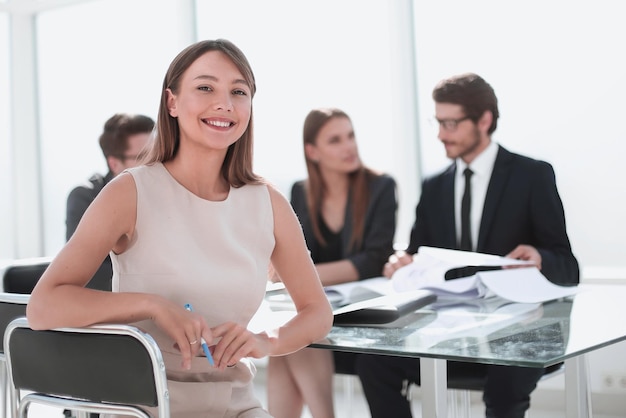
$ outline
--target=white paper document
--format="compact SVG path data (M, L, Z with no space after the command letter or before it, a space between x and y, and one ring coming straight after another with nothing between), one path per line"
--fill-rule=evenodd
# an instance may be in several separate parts
M488 297L496 295L513 302L528 303L538 303L561 298L576 293L577 287L559 286L552 283L535 267L530 262L487 254L451 250L429 247L420 247L419 252L414 257L414 262L397 270L392 277L392 287L397 291L407 291L417 289L426 289L434 292L441 298L475 298ZM498 269L489 271L480 271L473 275L467 277L450 280L445 279L446 273L451 270L468 266L492 268Z
M527 268L518 268L481 272L477 273L478 279L487 288L496 295L514 302L525 303L538 303L557 299L575 294L577 291L577 286L560 286L551 282L535 267L529 267Z
M368 279L324 287L326 295L330 303L335 307L341 306L387 295L398 293L392 286L391 281L385 277L377 277ZM289 294L281 282L279 286L272 284L266 287L266 299L274 310L294 310L295 307Z
M341 305L358 302L380 296L393 294L398 292L392 286L391 281L385 277L378 277L373 278L324 287L326 294L331 304Z

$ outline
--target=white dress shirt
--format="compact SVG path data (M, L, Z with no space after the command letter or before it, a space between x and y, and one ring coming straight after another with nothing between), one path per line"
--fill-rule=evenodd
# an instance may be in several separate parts
M467 166L472 170L473 174L471 178L471 192L470 225L472 248L475 252L477 244L479 229L487 190L497 155L498 149L498 145L492 140L487 148L473 160L469 166L460 158L456 158L455 193L455 211L456 233L457 242L460 243L461 233L461 203L465 185L464 171Z

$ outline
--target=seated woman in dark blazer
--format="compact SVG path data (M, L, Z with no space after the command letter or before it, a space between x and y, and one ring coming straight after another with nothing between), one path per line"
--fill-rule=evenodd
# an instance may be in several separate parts
M304 149L308 178L294 184L291 191L291 203L302 225L306 241L321 281L324 286L381 276L384 264L393 252L393 242L396 225L397 204L395 180L388 175L377 172L363 165L360 159L353 125L348 115L340 109L313 109L305 119L303 131ZM354 373L352 356L320 349L306 348L289 355L269 358L268 375L268 410L276 418L299 418L305 404L316 418L334 418L332 382L334 372Z

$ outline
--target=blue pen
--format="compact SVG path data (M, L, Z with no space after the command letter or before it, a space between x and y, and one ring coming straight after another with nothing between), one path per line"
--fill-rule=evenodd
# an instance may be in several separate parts
M201 345L204 352L211 366L214 366L214 361L210 351L206 342L202 336L201 339ZM188 303L184 305L184 308L188 311L192 312L193 310L192 305Z

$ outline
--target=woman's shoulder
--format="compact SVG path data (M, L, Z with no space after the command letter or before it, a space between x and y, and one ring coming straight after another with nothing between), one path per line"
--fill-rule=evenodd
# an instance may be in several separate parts
M395 188L396 186L396 182L394 177L387 173L383 172L370 171L370 183L372 188L390 188L388 187Z
M306 180L304 179L300 179L302 180L297 180L292 184L291 189L292 193L295 191L303 191L305 188Z
M391 174L387 173L379 173L377 177L378 181L379 181L386 184L394 184L396 183L395 179Z
M292 208L289 202L286 197L275 185L269 183L265 185L269 194L269 198L273 209L275 214L284 214L286 211L291 212Z
M156 163L145 164L125 169L121 174L126 173L130 174L133 178L137 179L144 178L149 178L153 181L155 176L162 176L168 173L163 164L159 162L154 162Z
M291 187L290 194L290 199L292 204L300 201L305 199L306 189L306 179L301 179L303 180L298 180L293 183Z
M278 190L275 186L270 183L266 181L260 181L262 182L246 184L242 186L238 187L231 187L231 193L233 192L243 197L245 196L250 197L263 198L271 198L273 192Z

